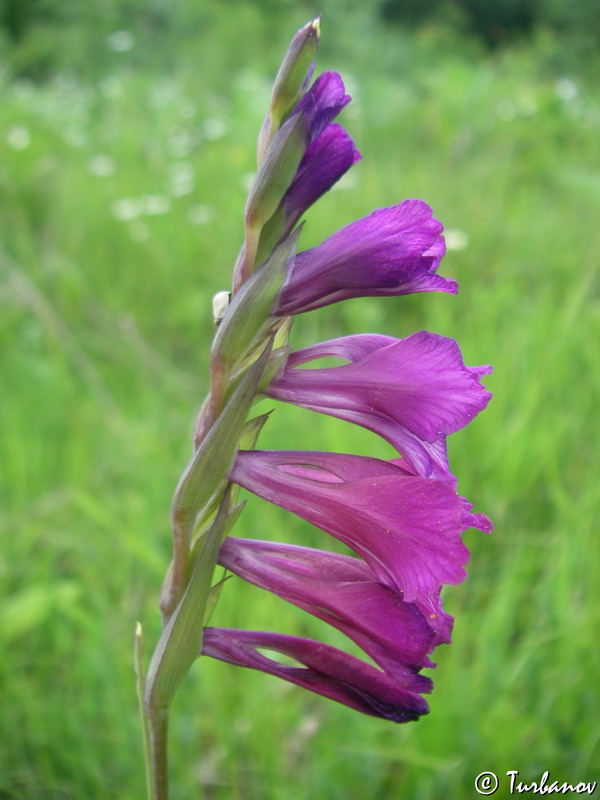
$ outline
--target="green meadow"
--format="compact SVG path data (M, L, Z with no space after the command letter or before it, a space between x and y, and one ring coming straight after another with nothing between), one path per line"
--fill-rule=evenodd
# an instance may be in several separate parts
M403 727L370 718L267 676L203 659L197 661L173 705L170 736L172 800L426 800L475 798L474 778L484 770L499 773L501 798L509 796L507 770L519 770L521 780L593 781L600 779L599 623L600 325L600 92L593 67L567 69L547 53L561 44L541 37L489 54L474 43L428 28L409 37L390 28L362 30L359 16L337 27L325 19L319 68L340 70L354 99L340 119L352 134L364 158L308 215L301 242L304 249L374 208L421 196L446 226L451 247L439 271L460 281L460 294L357 299L297 318L291 341L299 346L345 334L372 331L403 337L423 328L458 339L467 364L495 366L486 383L495 395L486 412L450 440L451 464L462 494L495 521L492 536L468 531L469 579L445 592L446 609L456 617L454 643L437 649L430 715ZM5 800L140 800L146 793L132 654L135 622L142 621L147 657L159 634L158 597L171 552L169 510L175 485L190 455L194 418L207 389L212 295L229 287L231 268L242 240L244 200L254 168L254 146L269 98L269 85L291 35L311 14L293 10L265 35L260 13L221 13L159 71L128 37L109 40L102 69L86 73L63 66L37 81L0 69L0 352L2 389L0 419L0 799ZM275 409L260 439L260 447L320 449L392 457L389 446L352 425L263 400L259 410ZM310 635L344 647L343 638L287 604L234 578L226 582L212 624ZM325 533L251 496L235 534L334 548Z

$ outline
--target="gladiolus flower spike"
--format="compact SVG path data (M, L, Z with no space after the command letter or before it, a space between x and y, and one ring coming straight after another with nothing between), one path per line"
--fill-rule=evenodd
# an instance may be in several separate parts
M165 627L148 672L145 695L151 740L156 721L168 706L188 666L199 654L273 675L362 712L397 722L413 721L429 711L423 695L431 691L433 682L421 670L434 666L429 657L438 644L451 642L453 619L442 607L442 587L463 582L469 554L461 536L468 527L491 532L491 521L457 493L457 482L449 467L445 438L468 424L487 404L491 396L480 381L492 368L466 366L456 341L424 330L402 338L359 332L294 351L289 338L295 316L349 298L435 291L456 294L457 282L437 274L445 249L442 226L425 202L414 198L374 212L334 233L318 246L298 252L302 216L361 157L348 133L334 120L350 100L339 75L328 71L311 81L321 24L316 19L296 34L280 69L258 144L258 170L245 208L245 239L234 269L231 302L220 292L217 332L211 354L211 386L195 428L195 452L179 483L172 511L175 556L164 583L161 605ZM256 450L256 440L268 416L247 419L254 399L262 395L359 425L381 436L398 451L391 461L340 453ZM205 626L224 584L212 577L217 564L233 575L282 598L338 630L363 651L367 661L324 643L275 631L266 632ZM350 550L344 554L289 544L228 536L244 505L236 502L240 487L305 519ZM341 366L319 366L319 360L330 355L342 360Z

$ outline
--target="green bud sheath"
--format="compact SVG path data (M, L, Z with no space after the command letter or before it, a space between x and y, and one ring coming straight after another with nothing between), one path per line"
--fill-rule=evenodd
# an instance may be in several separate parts
M267 148L264 159L260 165L249 194L245 214L246 229L257 234L275 212L292 181L306 148L307 126L304 112L299 112L289 119L275 135Z
M302 96L308 74L318 46L320 33L320 17L310 22L296 33L290 45L275 79L270 108L271 124L276 130L281 121Z
M212 527L195 548L192 574L181 600L166 626L149 665L144 701L147 707L154 710L168 708L178 688L193 662L197 657L202 643L203 627L207 603L210 593L213 574L222 542L242 510L243 504L230 508L229 493L226 493Z
M228 471L237 451L240 438L244 430L248 413L254 401L258 386L270 352L269 344L263 354L247 372L231 394L221 414L202 442L189 464L176 490L173 504L172 515L174 528L188 545L197 523L197 516L207 504Z
M246 355L252 348L260 343L260 336L266 334L271 318L270 313L277 295L294 263L300 229L299 227L281 243L260 269L255 272L234 297L219 326L213 345L212 359L225 374L231 374L243 361Z
M306 91L312 63L318 47L320 35L320 17L309 23L298 31L293 38L275 79L270 106L258 137L257 148L257 163L260 165L270 141L281 126L282 121L300 99Z

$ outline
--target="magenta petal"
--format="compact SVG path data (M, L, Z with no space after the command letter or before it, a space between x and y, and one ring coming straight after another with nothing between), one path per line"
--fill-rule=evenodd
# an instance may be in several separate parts
M310 346L294 352L290 355L286 366L293 368L311 361L329 356L336 356L351 362L358 362L367 358L373 353L382 348L399 341L393 337L380 334L366 333L333 339Z
M399 723L411 721L428 712L428 705L409 682L405 685L401 685L374 667L333 647L308 639L272 633L216 628L205 628L202 654L235 665L255 669L283 679L369 715L380 717ZM273 651L293 659L303 666L289 666L267 657L261 650Z
M334 185L361 157L352 140L343 128L336 124L329 124L308 148L300 164L295 177L283 200L287 221L286 230L291 229L306 210Z
M473 527L478 529L485 533L491 533L493 529L493 524L489 518L485 514L479 513L475 514L471 513L472 504L462 497L461 499L463 507L462 522L465 528Z
M480 377L492 371L489 366L471 368L464 365L458 344L452 339L422 331L404 339L373 335L356 335L326 342L291 354L284 369L264 391L269 396L362 425L384 437L400 451L418 474L453 481L448 469L445 444L445 437L468 424L488 403L492 395L480 384ZM333 355L347 359L350 363L342 366L316 369L295 369L300 365L327 355Z
M454 617L444 611L440 593L439 591L428 596L423 595L416 599L415 604L424 617L435 634L435 645L443 643L449 644L452 640L452 633L454 621ZM435 666L430 663L425 666Z
M449 634L452 618L440 611L443 619L430 608L425 617L414 604L405 602L399 592L377 581L372 570L364 561L347 556L298 546L254 540L228 538L221 548L219 563L243 579L274 593L339 629L360 646L389 675L399 681L405 681L430 662L427 658L439 640L432 626L441 627ZM430 691L431 681L422 676L419 691Z
M402 591L406 602L413 602L417 597L437 592L442 584L462 582L466 575L463 566L470 557L460 535L468 524L477 524L474 515L470 515L467 525L463 503L451 486L443 482L414 476L408 468L376 459L331 453L262 451L242 452L238 454L230 475L231 480L262 497L293 512L337 538L365 559L381 581Z
M437 238L432 246L423 255L432 258L430 272L435 272L446 252L446 243L443 236Z
M346 94L342 78L337 72L323 72L314 82L310 88L293 110L290 117L300 112L304 112L308 126L310 141L314 141L350 101L350 96Z
M315 248L299 253L290 276L280 293L275 313L283 315L300 313L348 298L363 296L397 295L432 290L457 293L457 282L435 275L444 247L441 222L432 217L431 208L421 200L413 199L392 207L379 209L335 233Z

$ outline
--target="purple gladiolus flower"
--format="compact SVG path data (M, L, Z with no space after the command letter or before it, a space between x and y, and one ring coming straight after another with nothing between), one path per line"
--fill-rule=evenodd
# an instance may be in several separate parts
M285 227L281 237L286 237L305 211L335 184L361 156L349 134L339 125L331 122L352 99L346 94L342 78L336 72L325 72L318 77L290 114L286 125L298 114L303 113L306 125L306 149L295 175L281 203L285 216Z
M449 472L446 454L445 437L467 425L488 403L491 395L480 383L481 376L491 372L491 366L465 367L458 344L452 339L422 331L404 339L372 334L350 336L325 342L291 354L284 369L264 391L269 396L356 423L377 433L396 447L417 474L455 483ZM318 369L295 369L300 365L327 356L336 356L350 361L347 365Z
M456 281L438 276L436 272L445 249L441 223L432 216L431 208L424 201L413 199L392 207L380 209L334 233L319 246L298 254L293 268L279 296L273 313L281 315L298 314L345 299L364 296L400 295L425 291L457 292Z
M271 115L267 114L258 143L259 169L246 204L247 237L234 269L233 284L235 292L247 280L256 264L258 242L249 233L254 228L264 228L263 233L274 225L277 234L269 240L273 247L290 233L304 211L332 186L352 165L360 156L348 134L332 122L351 99L345 92L342 78L336 72L325 72L318 77L289 114L279 129L270 137ZM286 176L287 185L281 182L281 173L290 159L298 165L293 176ZM263 253L259 263L265 259Z
M310 142L314 141L350 101L351 97L346 94L342 78L337 72L326 72L321 74L291 112L290 118L299 113L304 113L308 128Z
M290 231L305 211L335 184L361 157L351 138L339 124L332 123L310 144L300 164L293 181L283 199L283 205L287 221L286 232Z
M461 535L471 527L490 533L493 524L457 494L457 482L448 465L446 437L466 426L487 404L491 395L480 382L491 366L466 367L456 341L424 330L402 339L370 333L335 338L294 352L289 340L294 316L347 299L435 291L457 293L457 282L436 273L446 249L442 225L425 202L415 198L375 211L337 231L316 247L298 252L304 213L362 157L350 136L334 119L351 100L338 73L325 71L310 86L320 31L319 17L296 33L279 69L257 145L257 167L244 210L244 237L234 269L232 290L218 292L212 300L216 330L210 356L210 384L194 431L194 452L177 485L172 505L173 559L165 577L160 602L164 629L146 671L140 624L136 631L136 672L152 797L167 797L167 714L171 703L191 664L201 655L270 674L369 715L400 723L417 719L430 710L424 697L434 685L422 670L436 666L429 658L438 644L451 642L454 619L442 607L443 586L462 582L470 555ZM253 404L262 395L351 422L376 433L396 448L400 457L388 460L327 452L254 450L269 414L252 415ZM205 627L225 579L214 585L216 566L275 595L338 630L356 656L325 643L283 633ZM350 553L327 552L298 545L230 537L246 501L238 502L238 486L297 515L339 541ZM319 366L319 358L340 358L341 366Z
M273 633L215 628L205 628L201 654L235 665L256 669L283 679L369 715L381 717L398 723L412 721L429 711L427 703L419 694L420 676L414 676L402 685L374 667L333 647L309 639ZM298 666L284 664L267 657L262 650L279 653L300 662Z
M438 592L441 585L459 583L467 576L463 566L468 560L469 554L460 534L469 527L490 531L492 523L483 515L470 513L470 506L444 482L415 476L403 461L390 462L372 458L331 453L284 451L241 451L230 472L231 480L267 500L293 512L324 530L351 548L369 564L380 581L401 591L405 601L412 602Z
M414 603L405 603L400 592L379 582L371 569L364 561L348 556L297 546L263 541L228 538L222 547L219 557L220 564L243 579L272 592L337 628L358 644L387 674L402 683L425 666L431 666L428 655L440 641L449 642L453 619L439 609L439 614L425 616ZM422 676L422 691L429 691L432 681Z

